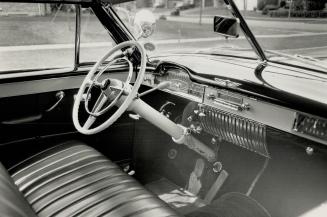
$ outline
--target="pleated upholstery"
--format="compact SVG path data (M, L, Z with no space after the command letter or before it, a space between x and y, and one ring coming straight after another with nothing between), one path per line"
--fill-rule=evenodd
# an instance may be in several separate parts
M0 164L0 216L3 217L36 217L35 213L34 212L22 195L18 190L13 181L1 163Z
M38 216L45 217L57 216L64 217L73 216L94 217L99 216L130 217L134 216L143 217L160 217L177 216L177 214L162 201L146 190L135 180L124 172L116 165L107 159L101 154L92 148L78 142L71 142L66 144L58 146L34 156L21 163L10 170L13 179L16 184Z

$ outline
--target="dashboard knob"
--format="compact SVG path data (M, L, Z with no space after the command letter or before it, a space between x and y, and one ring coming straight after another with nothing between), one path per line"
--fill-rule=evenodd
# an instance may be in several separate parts
M207 98L210 100L214 100L216 97L214 93L209 93L208 95L207 93Z
M314 153L314 149L312 147L308 146L307 148L306 146L306 152L308 155L312 155Z
M217 144L217 140L213 137L211 140L211 144L216 145Z
M199 125L200 126L197 126L195 130L196 130L196 133L200 134L202 132L203 128Z
M213 165L213 170L215 173L219 173L222 169L223 166L222 163L217 161L217 163L216 161Z

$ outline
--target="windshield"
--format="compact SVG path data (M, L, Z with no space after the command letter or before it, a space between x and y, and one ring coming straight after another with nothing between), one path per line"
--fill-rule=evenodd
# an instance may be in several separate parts
M224 3L219 1L219 9L209 10L209 8L204 8L202 10L198 7L191 2L185 3L175 1L173 2L154 2L150 8L148 4L139 5L137 0L136 2L128 2L114 6L120 17L133 34L138 38L138 31L133 20L138 11L147 10L151 11L156 19L154 32L149 38L140 38L139 40L143 42L152 42L156 47L155 51L148 54L155 55L161 54L164 52L172 52L176 53L183 52L197 52L201 51L216 52L221 51L225 53L235 49L242 49L246 54L244 55L251 57L256 57L256 55L242 33L240 35L239 39L228 38L219 35L213 31L213 15L229 16L232 17L231 13L226 7ZM126 13L129 13L131 18L127 18ZM202 11L202 15L200 16L200 11Z
M326 38L327 34L327 0L306 1L298 0L291 1L275 0L267 1L255 0L251 1L235 0L234 1L260 45L265 52L268 59L275 61L291 63L300 60L305 64L316 62L323 65L327 65L327 42ZM156 50L148 53L155 56L164 52L195 52L218 53L236 55L244 57L249 57L258 58L258 57L242 32L238 38L227 38L214 32L213 29L213 22L214 16L219 16L234 17L226 5L223 0L203 1L167 1L157 0L152 2L142 1L130 2L114 6L125 11L125 15L122 19L131 31L135 33L135 27L132 20L137 12L144 9L152 11L156 19L155 29L154 34L147 38L139 39L144 42L151 42L155 44ZM129 12L130 18L126 18Z

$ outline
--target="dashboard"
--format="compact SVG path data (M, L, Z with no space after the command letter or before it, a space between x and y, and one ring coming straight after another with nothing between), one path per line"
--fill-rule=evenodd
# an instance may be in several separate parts
M212 129L212 123L219 128L223 128L226 130L220 135L226 140L232 140L240 146L241 146L265 156L270 156L265 147L264 136L265 126L269 126L292 134L318 142L327 145L327 120L323 118L315 116L277 105L249 96L229 90L223 87L237 84L226 79L216 79L217 86L204 85L192 80L188 69L182 66L163 62L152 72L146 72L145 78L143 84L150 87L156 87L160 82L169 81L171 85L163 90L170 93L190 100L198 103L198 107L207 118L202 118L202 122L201 127L214 136L220 133ZM244 137L239 138L237 137L240 133L245 135L247 133L254 134L249 138ZM233 131L234 133L225 134L228 131ZM208 121L211 123L207 126Z

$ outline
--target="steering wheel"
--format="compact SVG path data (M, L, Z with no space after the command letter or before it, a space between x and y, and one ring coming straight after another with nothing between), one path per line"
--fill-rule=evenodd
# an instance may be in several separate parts
M136 97L137 97L138 91L143 81L146 67L146 56L144 48L136 41L126 41L115 46L94 65L85 78L75 98L73 109L73 122L75 127L80 133L88 135L97 133L107 128L111 125L125 112ZM126 56L122 55L124 57L114 58L100 70L100 66L110 57L117 52L127 48L135 49L136 47L140 53L141 59L140 68L135 82L133 86L130 83L133 73L133 65ZM129 66L129 72L127 78L124 82L116 79L107 78L100 82L99 79L106 69L118 61L126 61ZM98 117L106 112L115 105L119 107L116 112L109 117L105 122L94 128L91 127ZM89 116L86 122L81 126L78 113L79 113L79 108L87 86L86 97L84 97L85 103L85 109ZM91 112L88 107L88 101L90 98L91 89L95 86L100 87L101 92L94 105ZM102 107L106 104L109 104L104 108Z

